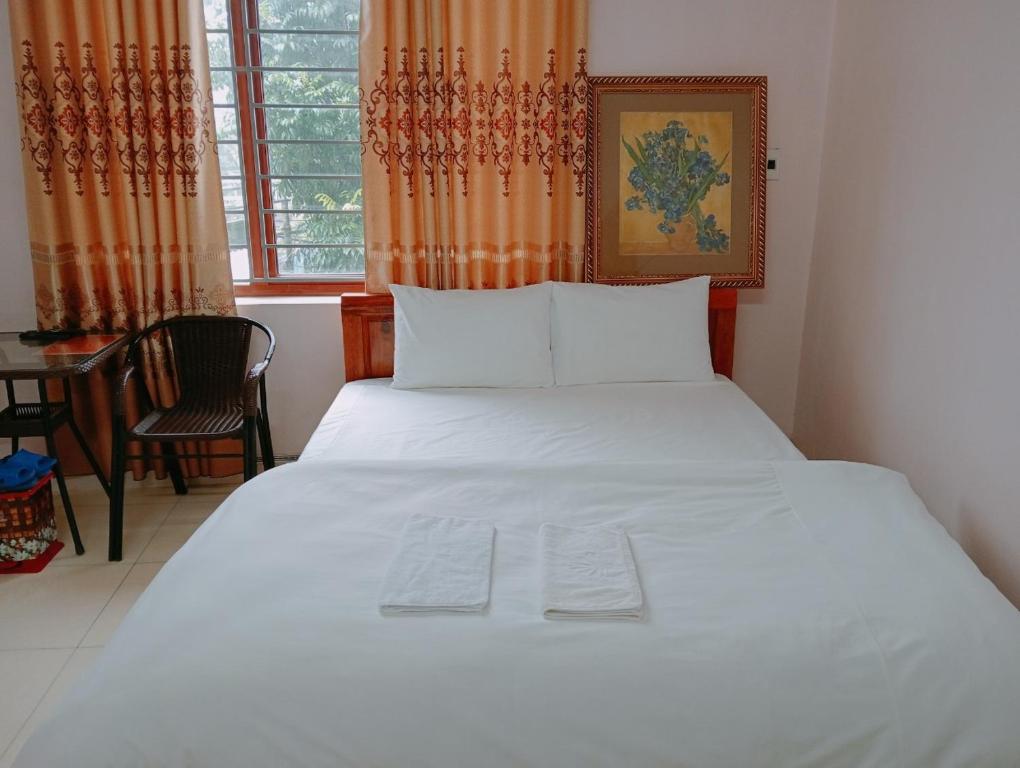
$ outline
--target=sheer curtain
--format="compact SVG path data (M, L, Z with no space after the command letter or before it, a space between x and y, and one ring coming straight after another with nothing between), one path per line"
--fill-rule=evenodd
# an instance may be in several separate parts
M384 293L389 282L443 288L513 287L551 279L579 281L583 278L587 0L361 0L360 68L367 290Z

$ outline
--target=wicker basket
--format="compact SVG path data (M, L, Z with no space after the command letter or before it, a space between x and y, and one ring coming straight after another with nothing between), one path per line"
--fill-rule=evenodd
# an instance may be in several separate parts
M57 536L51 484L52 473L48 473L31 488L24 491L0 493L0 572L7 565L37 558L45 553Z

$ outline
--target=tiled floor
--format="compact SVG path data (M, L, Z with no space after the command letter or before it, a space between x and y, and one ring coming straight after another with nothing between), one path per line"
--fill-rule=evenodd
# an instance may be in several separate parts
M106 561L108 507L105 495L94 477L70 479L70 493L87 553L76 557L62 512L59 508L60 538L66 545L56 559L40 574L0 577L0 768L8 768L28 736L78 675L90 665L143 590L164 564L239 483L241 478L191 481L188 495L175 496L168 480L127 483L123 561L117 564Z

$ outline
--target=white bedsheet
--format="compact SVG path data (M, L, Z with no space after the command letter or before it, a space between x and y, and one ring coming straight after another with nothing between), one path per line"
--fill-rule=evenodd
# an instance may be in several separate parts
M337 459L432 459L504 461L526 459L547 462L658 461L665 459L718 460L783 460L804 458L783 433L732 381L718 375L716 381L595 385L526 389L434 389L407 391L390 389L390 379L370 379L345 384L302 453L302 460Z
M593 466L465 465L448 462L364 463L307 461L271 470L238 489L161 571L91 668L24 747L17 768L339 766L530 766L909 767L1014 766L1020 753L1020 614L985 580L897 474L870 466L824 462L735 463L689 462ZM426 511L494 521L497 529L490 608L485 615L383 617L376 608L379 586L408 515ZM542 619L537 541L541 523L617 525L628 533L645 595L646 613L642 622L550 622Z

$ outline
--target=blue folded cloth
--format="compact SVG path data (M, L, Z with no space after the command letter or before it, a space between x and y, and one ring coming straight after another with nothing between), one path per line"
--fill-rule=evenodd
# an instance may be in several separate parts
M39 477L52 470L56 463L56 460L48 456L37 454L27 450L22 449L0 462L0 465L9 465L25 467L31 470Z
M54 459L22 449L12 455L0 460L0 491L20 491L29 489L42 477L52 470L56 463Z
M6 465L0 465L0 491L15 491L26 490L32 486L37 480L37 474L30 469L25 467Z

